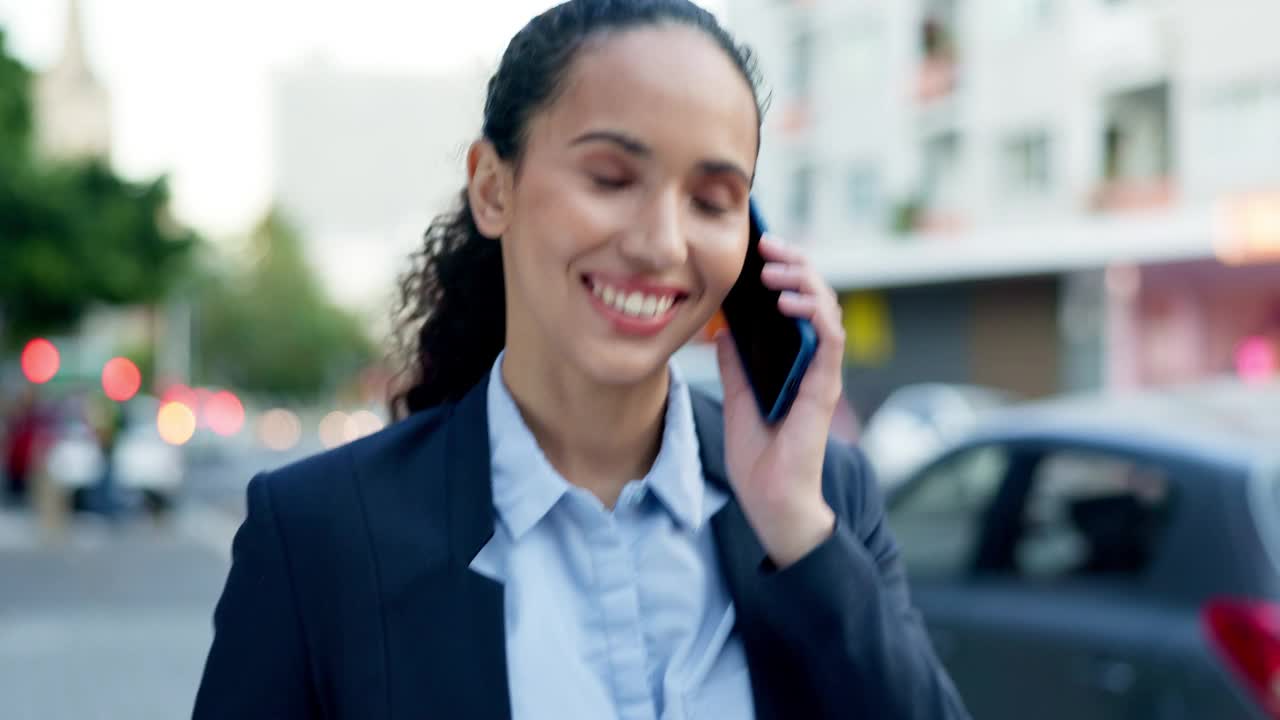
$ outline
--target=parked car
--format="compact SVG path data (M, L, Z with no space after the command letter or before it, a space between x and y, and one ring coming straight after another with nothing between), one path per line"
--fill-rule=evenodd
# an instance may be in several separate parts
M150 396L138 396L125 405L126 422L117 437L111 459L116 482L123 491L141 494L149 510L160 511L171 509L177 502L181 489L184 472L183 454L180 448L165 442L159 432L157 421L160 400Z
M906 385L894 391L869 419L861 440L861 445L882 483L887 487L895 486L941 449L962 436L990 412L1012 404L1015 400L1013 395L996 389L978 386L934 383Z
M887 497L888 514L919 607L937 649L975 717L986 720L1263 719L1280 717L1280 383L1262 386L1217 382L1196 387L1118 397L1071 399L1026 406L999 414L917 472Z

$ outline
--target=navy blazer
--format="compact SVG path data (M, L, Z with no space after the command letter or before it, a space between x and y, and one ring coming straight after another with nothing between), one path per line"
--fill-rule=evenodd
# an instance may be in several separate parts
M248 515L234 539L232 568L214 614L215 634L193 711L195 720L284 720L318 718L364 720L452 719L507 720L511 715L506 668L503 586L468 569L494 531L485 380L457 403L418 413L380 433L254 479L248 486ZM723 571L735 604L758 719L844 718L942 720L968 717L912 606L895 544L886 526L880 494L860 453L832 445L824 464L824 493L839 518L835 535L792 566L773 572L739 505L732 499L711 520ZM693 405L705 476L727 490L721 408L696 392Z

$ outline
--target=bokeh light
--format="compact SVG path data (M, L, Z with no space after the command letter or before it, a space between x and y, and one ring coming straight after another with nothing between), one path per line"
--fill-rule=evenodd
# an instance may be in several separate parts
M119 356L108 361L104 367L102 374L102 386L108 398L118 402L125 402L133 398L141 388L141 374L137 366L130 360Z
M376 433L384 427L383 421L375 414L365 409L351 414L346 420L343 430L344 439L348 442Z
M349 417L346 413L336 410L327 414L321 421L319 425L319 435L321 442L326 449L332 449L348 441L346 434L346 427Z
M158 411L157 420L157 428L162 439L166 442L173 445L183 445L192 438L196 430L196 418L193 410L181 401L171 401L163 404Z
M245 411L243 405L237 396L229 391L221 391L212 395L204 406L203 411L210 429L219 435L226 437L234 436L243 428L245 417Z
M215 393L210 389L201 387L193 390L197 399L191 407L196 412L197 418L197 426L200 428L210 428L208 410L209 404Z
M302 430L301 422L296 414L286 409L278 408L267 411L259 418L258 431L259 439L265 447L277 451L287 451L296 446L300 439Z
M58 372L60 365L60 356L55 346L49 340L38 338L27 343L21 355L21 368L28 381L35 384L42 384L51 380Z
M198 398L196 392L188 386L183 384L174 384L167 387L161 395L161 403L178 402L188 407L194 414L198 408Z
M1269 379L1280 370L1280 359L1277 355L1276 349L1265 337L1251 337L1244 340L1238 347L1236 354L1237 374L1244 380L1250 382L1259 382Z

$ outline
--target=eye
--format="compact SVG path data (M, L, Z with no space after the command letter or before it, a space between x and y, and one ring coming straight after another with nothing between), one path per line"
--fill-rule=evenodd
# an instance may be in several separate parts
M631 182L629 178L621 176L613 176L592 174L591 177L593 183L597 188L607 190L616 190L625 188Z
M704 198L699 198L695 197L693 201L696 208L700 211L710 216L715 217L721 216L729 210L719 203L708 200Z

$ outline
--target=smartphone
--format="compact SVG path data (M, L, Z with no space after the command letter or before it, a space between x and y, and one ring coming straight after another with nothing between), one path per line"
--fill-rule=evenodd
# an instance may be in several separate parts
M749 241L745 260L740 276L722 304L722 311L744 367L745 373L766 424L773 424L784 418L798 392L801 381L817 351L817 334L808 319L791 318L783 314L777 306L781 292L765 287L761 275L765 262L759 251L759 240L768 231L755 201L752 197L749 204L750 218Z

